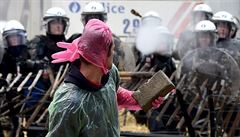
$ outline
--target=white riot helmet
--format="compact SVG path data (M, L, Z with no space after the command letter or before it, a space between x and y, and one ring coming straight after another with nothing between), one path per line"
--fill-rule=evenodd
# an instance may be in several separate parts
M218 29L218 26L223 23L226 24L228 31L229 29L229 34L225 34L225 31L224 33L220 31L219 32L219 38L221 39L230 38L230 35L232 34L230 34L233 27L234 26L233 17L231 14L225 11L220 11L216 13L215 13L212 18L212 19Z
M208 20L202 20L204 21L200 21L199 24L198 22L195 28L195 32L214 32L215 34L216 30L216 27L214 23Z
M19 21L15 20L11 20L6 23L4 28L3 29L2 35L3 41L5 46L12 46L25 45L26 43L26 38L27 36L26 31L24 27ZM14 40L14 42L10 42L10 37L13 36L17 37L17 40Z
M142 26L160 26L161 24L161 19L158 13L154 11L150 11L146 13L145 13L142 18Z
M47 33L50 34L51 34L49 26L49 23L52 21L56 21L54 20L61 21L63 23L64 27L63 34L66 34L68 29L69 23L69 19L66 14L65 10L61 9L63 8L57 7L53 7L49 9L48 9L44 15L43 20L44 21L44 25L46 28Z
M208 46L206 47L210 46L214 46L216 42L217 37L216 33L217 35L217 30L215 24L212 22L208 20L202 20L204 21L200 21L195 27L195 29L197 44L198 46L203 47ZM210 40L210 43L206 43L200 42L199 43L198 38L202 37L202 36L210 38L211 42ZM206 35L207 34L209 35Z
M203 12L207 13L211 15L213 15L213 14L212 10L210 6L206 4L199 4L195 6L193 10L193 12Z
M235 23L233 21L233 16L229 13L225 11L220 11L216 13L215 13L212 18L213 21L215 22L222 21L231 23Z
M93 2L89 2L84 8L82 13L81 14L81 18L82 22L84 25L91 19L98 19L104 22L108 21L107 20L107 12L105 12L105 10L102 4L98 2L92 1Z
M210 20L212 18L213 14L212 10L210 6L206 4L199 4L195 6L192 12L192 15L194 20L194 24L196 24L200 21L203 20Z

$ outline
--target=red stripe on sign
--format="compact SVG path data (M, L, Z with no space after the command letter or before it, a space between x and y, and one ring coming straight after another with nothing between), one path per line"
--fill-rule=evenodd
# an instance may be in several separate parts
M185 10L186 12L186 8L187 10L188 8L191 4L191 2L186 2L182 3L182 4L178 9L173 17L169 22L167 27L171 30L173 29L173 28L177 23L180 19L180 18L183 14Z
M191 15L193 8L197 5L201 3L196 3L192 6L191 10L187 15L184 20L183 20L178 28L174 34L176 35L174 36L178 38L180 34L181 33L185 30L190 22L191 17L192 19Z
M182 33L187 27L190 22L190 18L192 17L189 17L189 14L182 22L175 33L175 37L179 38L180 33Z

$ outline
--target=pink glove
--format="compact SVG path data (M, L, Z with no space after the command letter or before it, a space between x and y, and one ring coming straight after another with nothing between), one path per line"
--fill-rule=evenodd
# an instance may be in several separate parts
M119 109L125 108L129 110L142 110L141 106L137 103L137 102L132 96L133 92L128 90L121 87L120 86L117 92L117 97L118 105ZM159 98L153 101L152 104L153 108L157 108L163 103L164 99L163 97L159 97Z
M57 45L59 47L67 49L67 50L59 52L56 53L52 55L52 58L56 60L51 61L53 62L51 63L56 63L65 62L69 61L72 62L79 58L80 58L80 54L78 52L78 43L80 38L75 39L72 43L58 42Z
M153 109L154 107L155 109L159 107L163 102L165 99L164 97L158 97L157 99L152 102ZM171 91L174 95L176 93L176 89L174 89Z
M132 96L133 92L128 90L121 87L119 87L117 93L117 97L118 105L119 109L125 108L129 110L141 110L141 108L137 102Z
M154 109L158 108L163 102L164 101L164 97L158 97L157 99L152 102L152 105Z

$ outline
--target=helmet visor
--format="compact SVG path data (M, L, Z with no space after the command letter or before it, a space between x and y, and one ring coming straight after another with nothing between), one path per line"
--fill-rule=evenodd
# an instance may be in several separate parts
M68 22L69 22L68 18L58 17L53 17L45 19L46 23L45 23L47 31L47 33L55 35L61 35L66 33L68 26Z
M3 40L4 40L6 45L8 46L12 46L25 45L26 43L26 32L22 30L11 30L7 31L3 33Z

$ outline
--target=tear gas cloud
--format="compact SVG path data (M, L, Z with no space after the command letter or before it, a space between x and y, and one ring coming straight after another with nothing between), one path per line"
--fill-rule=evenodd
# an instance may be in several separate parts
M153 26L154 27L148 26L144 26L140 28L137 34L136 41L136 46L137 48L142 54L147 55L155 53L157 53L161 55L171 55L172 53L172 49L174 42L173 44L174 39L172 34L167 30L167 28L160 26L157 27Z
M179 58L180 56L180 59L184 57L187 53L187 52L196 48L195 33L193 31L187 30L182 33L181 34L176 45L176 53L177 51Z

